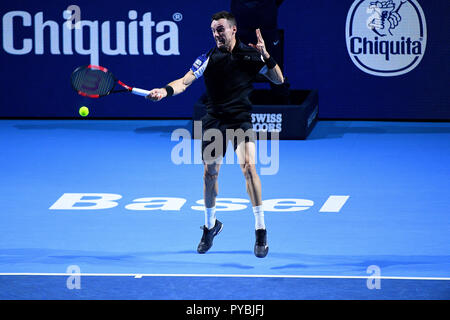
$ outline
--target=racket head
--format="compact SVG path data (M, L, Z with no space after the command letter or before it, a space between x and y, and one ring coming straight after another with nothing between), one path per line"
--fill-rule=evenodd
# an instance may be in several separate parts
M98 98L110 94L114 87L116 82L114 75L107 69L103 67L99 66L91 65L84 65L86 66L81 66L74 70L71 75L71 80L72 88L79 94L91 98Z

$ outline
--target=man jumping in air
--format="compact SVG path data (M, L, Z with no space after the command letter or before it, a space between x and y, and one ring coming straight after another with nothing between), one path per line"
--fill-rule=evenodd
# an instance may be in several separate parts
M255 146L250 112L251 106L249 95L253 89L252 82L258 73L262 74L275 84L282 84L284 80L281 69L267 51L260 30L256 29L257 44L244 45L236 36L237 26L234 16L230 12L222 11L213 15L211 21L211 29L216 45L213 49L198 57L189 71L181 78L173 81L163 88L154 88L146 98L155 101L182 93L197 79L203 76L205 83L208 100L206 104L207 115L202 118L202 156L204 164L204 187L205 223L203 227L203 235L197 249L198 253L206 253L212 246L214 237L222 230L223 224L215 217L215 202L218 192L218 176L222 159L225 153L228 140L226 130L241 130L246 133L244 139L233 139L232 143L246 181L246 188L252 204L255 218L255 233L256 239L254 249L255 257L264 258L268 252L267 237L262 203L261 182L255 168ZM222 148L216 148L208 154L211 144L216 141L205 141L205 133L211 129L221 130L222 136Z

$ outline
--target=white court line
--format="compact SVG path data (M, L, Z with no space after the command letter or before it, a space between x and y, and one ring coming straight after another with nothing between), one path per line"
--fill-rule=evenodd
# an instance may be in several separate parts
M380 279L403 280L433 280L450 281L450 277L414 277L392 276L343 276L321 275L264 275L230 274L161 274L127 273L0 273L0 276L78 276L88 276L111 277L132 277L136 278L149 277L221 277L228 278L232 277L239 278L276 278L321 279Z

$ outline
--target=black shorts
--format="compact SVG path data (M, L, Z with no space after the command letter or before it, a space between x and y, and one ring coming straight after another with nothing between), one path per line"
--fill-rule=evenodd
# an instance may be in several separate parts
M253 141L256 139L252 123L246 120L242 121L222 120L207 114L202 119L202 160L213 160L225 156L226 151L229 141L232 141L235 152L237 147L242 141L248 142ZM216 143L215 144L216 138L220 138L220 142ZM215 130L207 131L211 129L217 129ZM227 131L227 129L232 129Z

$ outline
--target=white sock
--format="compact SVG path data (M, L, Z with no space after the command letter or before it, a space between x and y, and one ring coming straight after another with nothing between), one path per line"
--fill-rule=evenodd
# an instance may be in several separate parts
M255 228L256 230L261 229L265 229L264 216L263 206L261 205L259 206L257 206L253 207L253 210L255 218Z
M205 208L205 225L208 229L212 229L215 225L216 219L215 214L216 208L215 206L211 208Z

